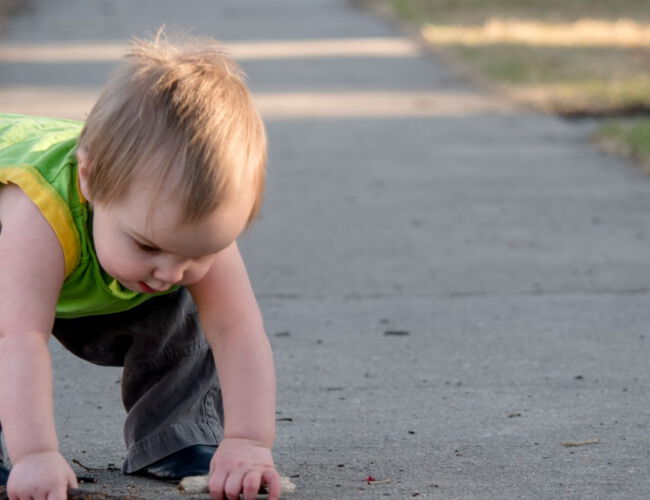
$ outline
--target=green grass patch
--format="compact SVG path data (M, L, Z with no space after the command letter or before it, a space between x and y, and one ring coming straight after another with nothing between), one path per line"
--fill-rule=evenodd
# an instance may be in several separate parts
M642 164L650 173L650 118L644 118L628 122L616 121L612 121L604 124L596 134L597 142L606 150L615 153L627 155L633 158Z
M599 47L539 47L524 45L501 44L497 45L471 46L467 45L453 45L446 47L447 51L471 65L494 81L515 85L536 85L548 83L575 83L594 80L615 81L633 80L650 76L648 69L650 62L650 55L638 49Z
M493 17L504 17L522 19L532 19L553 22L570 22L586 17L615 20L621 18L633 19L639 22L650 22L650 11L647 0L485 0L371 0L390 4L397 13L408 13L408 17L421 23L446 24L481 24Z

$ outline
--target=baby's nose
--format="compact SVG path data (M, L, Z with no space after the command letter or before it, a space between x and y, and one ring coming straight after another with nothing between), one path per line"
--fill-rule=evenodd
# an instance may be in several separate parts
M159 280L169 284L175 284L181 282L183 278L185 271L186 266L182 264L176 264L178 265L167 266L160 268L158 268L154 274L154 277Z

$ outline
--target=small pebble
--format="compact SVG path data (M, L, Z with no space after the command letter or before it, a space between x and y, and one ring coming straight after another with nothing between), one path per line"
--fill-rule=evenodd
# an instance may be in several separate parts
M389 336L406 336L410 335L410 332L406 330L386 330L385 332L384 330L384 335Z

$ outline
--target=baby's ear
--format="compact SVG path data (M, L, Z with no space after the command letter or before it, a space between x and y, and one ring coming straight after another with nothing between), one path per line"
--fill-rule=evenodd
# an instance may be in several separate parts
M89 190L88 185L89 163L87 152L83 149L78 149L76 153L77 160L78 170L79 187L83 196L86 200L90 201Z

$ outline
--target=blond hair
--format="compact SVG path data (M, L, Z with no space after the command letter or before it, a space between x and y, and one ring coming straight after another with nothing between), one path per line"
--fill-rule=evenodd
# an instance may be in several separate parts
M253 190L254 200L248 222L255 218L262 202L267 154L265 129L244 82L245 75L213 39L178 37L172 42L160 32L153 40L135 39L122 63L111 77L89 115L80 136L78 147L86 152L89 166L88 189L94 202L112 203L124 196L135 179L143 175L159 190L171 181L186 222L195 222L218 208L221 203L234 198L244 190Z

